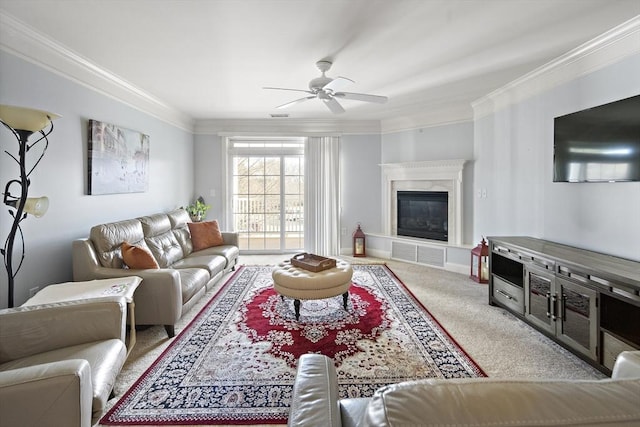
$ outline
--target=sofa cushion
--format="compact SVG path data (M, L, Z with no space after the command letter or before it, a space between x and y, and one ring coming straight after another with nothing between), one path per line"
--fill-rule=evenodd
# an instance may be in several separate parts
M209 272L203 268L185 268L175 270L180 276L182 299L182 303L184 304L188 301L200 290L204 288L210 279Z
M147 247L137 246L132 245L127 242L123 242L121 247L122 257L125 264L132 269L158 269L159 265Z
M90 238L96 250L99 261L103 267L121 269L123 268L123 262L121 254L121 244L126 241L137 246L145 238L140 220L134 219L97 225L91 228L90 234Z
M640 395L640 379L620 380L584 380L580 381L552 380L495 380L483 378L470 379L428 380L410 381L383 387L376 392L369 403L362 425L373 427L404 425L441 426L535 425L544 426L622 425L627 426L640 425L640 407L638 399Z
M223 256L214 256L210 255L206 256L196 256L192 255L182 259L171 265L171 268L181 269L188 268L203 268L207 270L212 278L213 277L225 269L227 261Z
M166 268L184 256L182 248L171 230L171 223L169 217L165 214L156 214L139 218L144 232L144 239L154 257L162 268Z
M175 262L183 257L183 252L181 247L171 230L161 235L152 237L146 237L145 240L151 252L157 260L160 267L167 268Z
M70 347L99 340L118 339L124 342L126 322L126 302L124 297L111 297L85 299L23 306L0 310L0 363L21 359L63 347Z
M193 223L188 223L190 233L194 252L203 249L224 244L224 240L220 231L217 220L212 221Z
M225 244L223 245L210 247L202 250L191 253L187 258L194 257L200 257L204 256L208 257L216 255L223 256L226 260L224 268L228 268L235 265L235 261L238 257L239 253L239 250L237 246L229 245Z
M193 250L193 245L192 245L190 232L187 224L191 221L187 212L183 209L177 209L167 214L170 221L172 231L182 248L184 256L188 256Z

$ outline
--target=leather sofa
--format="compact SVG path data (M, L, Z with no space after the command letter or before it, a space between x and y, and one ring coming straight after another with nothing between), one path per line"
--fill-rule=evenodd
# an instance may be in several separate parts
M0 427L31 426L42 426L88 427L97 423L104 410L118 375L126 359L125 335L126 319L126 303L124 298L109 297L20 307L0 310Z
M430 379L405 382L382 387L370 398L339 399L338 384L333 360L320 354L305 354L299 359L288 423L289 426L320 427L338 426L351 427L360 426L373 427L396 426L558 426L640 426L640 351L620 353L616 361L611 379L597 380L534 380L477 378L471 379Z
M175 323L212 287L229 271L235 268L239 252L237 233L222 232L223 244L194 251L189 228L190 217L184 209L178 209L168 213L161 213L143 217L98 225L91 228L90 237L74 240L72 249L73 273L74 282L136 275L143 279L134 296L136 324L141 325L164 325L169 337L175 336ZM123 261L121 247L123 242L143 246L149 250L159 265L160 269L129 269Z

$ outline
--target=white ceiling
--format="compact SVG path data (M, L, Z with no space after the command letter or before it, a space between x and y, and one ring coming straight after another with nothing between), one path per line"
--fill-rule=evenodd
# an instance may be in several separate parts
M143 92L194 119L267 119L272 113L288 112L295 119L385 120L438 110L465 120L472 117L471 102L626 21L640 14L640 0L102 0L0 0L0 11L98 67L118 77ZM350 77L356 83L344 90L388 96L387 105L341 100L347 112L337 117L317 99L281 111L273 107L300 97L296 92L262 90L263 85L306 89L309 81L320 74L314 62L327 58L335 63L327 75Z

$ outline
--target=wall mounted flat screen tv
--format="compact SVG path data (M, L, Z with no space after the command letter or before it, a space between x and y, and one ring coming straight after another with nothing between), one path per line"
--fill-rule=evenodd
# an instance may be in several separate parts
M554 118L554 182L597 182L640 181L640 95Z

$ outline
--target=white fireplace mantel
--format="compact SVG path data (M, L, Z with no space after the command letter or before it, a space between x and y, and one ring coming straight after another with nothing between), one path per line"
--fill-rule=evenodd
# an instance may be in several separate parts
M466 160L462 159L455 160L444 160L383 164L381 165L385 181L385 188L383 194L383 222L385 226L385 234L392 236L397 235L397 212L396 199L397 191L443 191L448 193L449 206L448 219L449 238L448 245L462 245L462 200L463 168Z

